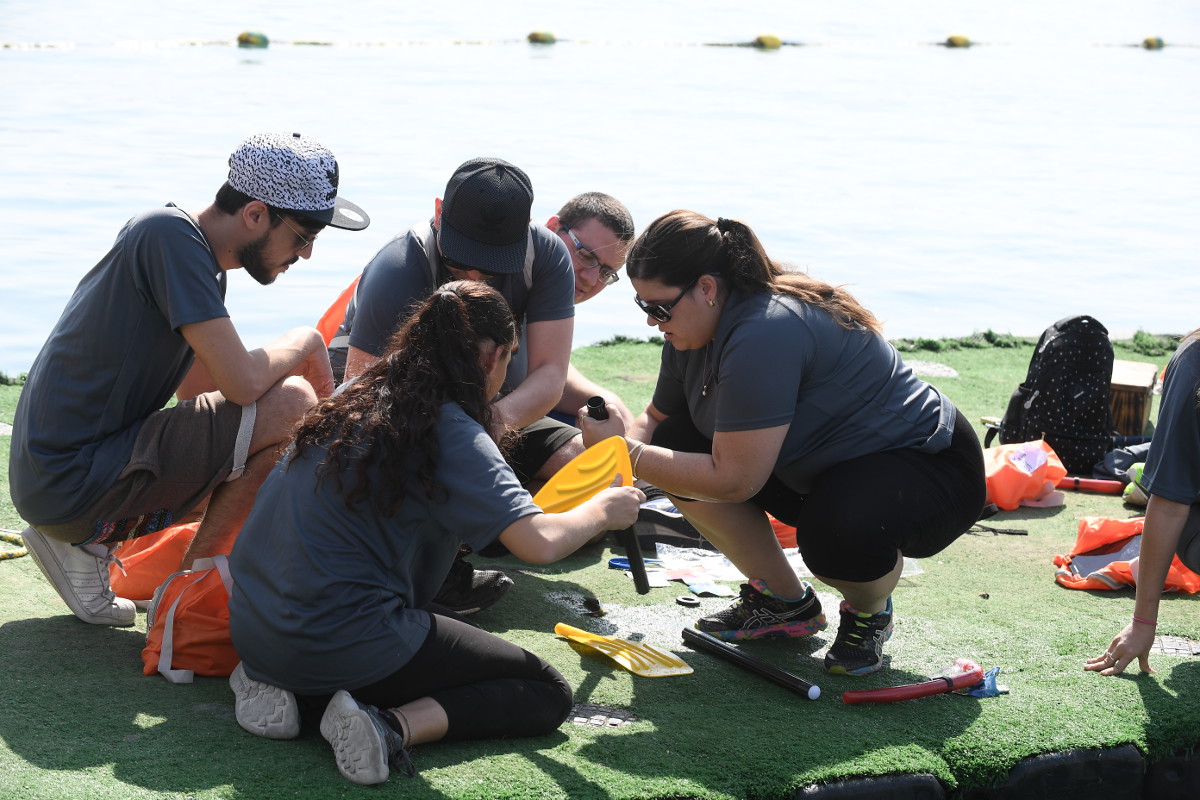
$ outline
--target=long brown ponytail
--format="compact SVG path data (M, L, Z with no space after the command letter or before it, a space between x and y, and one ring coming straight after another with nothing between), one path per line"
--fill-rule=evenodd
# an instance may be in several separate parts
M495 415L487 393L487 376L481 361L480 346L489 341L507 349L515 346L517 336L513 317L505 298L486 284L474 281L454 281L435 289L392 337L383 356L343 392L322 402L302 423L295 436L295 457L314 444L328 448L328 455L320 469L320 480L334 479L341 491L344 470L357 458L356 480L345 496L348 508L366 500L379 514L394 514L405 498L407 474L414 462L420 487L429 498L439 491L435 478L439 452L437 429L441 404L452 400L487 430L494 430ZM382 481L374 486L369 477L374 465L379 465Z

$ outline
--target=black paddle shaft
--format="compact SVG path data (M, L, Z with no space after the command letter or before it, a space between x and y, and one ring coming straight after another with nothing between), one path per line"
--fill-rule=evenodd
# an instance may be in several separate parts
M615 536L624 549L637 593L644 595L650 592L650 588L644 562L634 529L632 527L614 532ZM608 419L609 415L604 399L598 396L593 396L587 400L587 415L593 419L602 421Z
M692 649L702 650L757 674L783 687L815 700L820 696L820 688L796 675L737 648L708 634L693 628L684 628L681 636Z

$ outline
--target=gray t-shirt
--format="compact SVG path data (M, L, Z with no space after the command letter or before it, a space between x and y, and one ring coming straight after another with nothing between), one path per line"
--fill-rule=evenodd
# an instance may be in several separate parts
M1200 385L1200 337L1194 337L1182 345L1172 357L1167 368L1154 435L1143 474L1143 481L1150 493L1181 504L1189 505L1200 502L1200 410L1196 393Z
M329 353L335 376L340 381L343 376L349 344L375 357L381 356L391 336L421 301L427 298L435 287L454 279L441 264L430 234L432 220L428 226L421 224L394 238L377 253L365 269L344 321L331 343ZM569 318L574 316L574 275L569 252L560 238L543 226L530 223L534 253L528 285L524 274L500 276L489 279L489 284L504 296L513 311L519 330L531 323ZM527 370L523 346L509 368L504 388L513 389L523 381Z
M229 316L224 303L226 279L196 222L182 210L170 205L132 218L120 231L111 250L81 281L30 370L16 410L10 457L10 488L14 504L24 520L36 524L59 524L75 521L105 493L126 466L142 421L166 404L193 363L194 353L179 331L183 325Z
M954 425L954 407L934 387L918 379L886 340L865 328L844 329L827 312L789 295L732 293L723 309L714 342L706 349L678 351L666 343L653 403L664 414L689 413L699 431L711 439L716 431L744 431L790 425L773 472L796 492L807 493L814 478L833 464L872 453L909 447L936 453L949 445Z
M412 487L396 515L387 518L367 507L349 510L333 479L316 482L316 467L326 453L322 448L307 448L300 459L278 463L259 492L230 558L235 587L230 602L232 640L251 677L301 693L318 694L375 683L403 666L423 643L429 628L429 615L423 610L442 584L462 541L480 550L519 518L540 513L484 429L454 403L444 403L436 430L440 449L436 477L446 494L431 502L414 477L407 484ZM356 480L357 463L342 475L346 481Z

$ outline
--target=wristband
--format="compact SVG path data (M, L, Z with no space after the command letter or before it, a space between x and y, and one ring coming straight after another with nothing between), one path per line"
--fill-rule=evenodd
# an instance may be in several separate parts
M633 459L631 467L632 476L634 480L638 480L637 468L642 454L647 446L645 443L638 443L636 456Z
M1131 618L1135 622L1144 624L1152 626L1157 626L1157 621L1152 621L1143 619L1135 615Z

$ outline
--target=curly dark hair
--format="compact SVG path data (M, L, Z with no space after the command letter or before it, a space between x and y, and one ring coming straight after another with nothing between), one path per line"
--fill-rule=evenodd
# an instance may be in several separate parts
M339 394L324 401L308 414L295 433L292 460L314 445L329 451L318 469L318 481L334 479L349 509L367 501L378 514L395 515L409 490L405 483L414 464L421 489L427 497L437 498L442 490L435 478L440 449L437 433L440 406L447 401L457 403L467 415L489 431L497 430L496 419L487 391L487 375L481 360L480 347L488 342L510 350L517 344L517 332L511 311L503 296L486 284L478 281L453 281L437 288L393 335L382 357ZM344 475L355 464L355 483L345 492ZM369 477L376 464L380 469L380 485L373 485Z
M694 211L676 210L663 215L650 224L638 238L628 253L626 269L629 277L657 280L668 286L684 287L703 274L718 275L734 288L749 293L769 292L790 295L825 310L842 326L848 328L859 325L879 334L882 328L875 316L843 288L826 283L801 272L790 271L767 255L760 241L748 225L740 221L721 218L716 221Z

